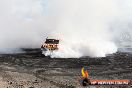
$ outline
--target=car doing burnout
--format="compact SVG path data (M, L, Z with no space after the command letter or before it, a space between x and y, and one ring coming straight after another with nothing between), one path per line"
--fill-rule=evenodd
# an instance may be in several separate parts
M44 43L43 45L42 43L41 50L45 51L49 50L50 51L58 50L58 48L59 40L57 39L49 39L47 38Z

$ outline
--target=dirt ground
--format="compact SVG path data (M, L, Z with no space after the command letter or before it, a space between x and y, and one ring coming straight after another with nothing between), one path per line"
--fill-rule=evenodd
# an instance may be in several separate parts
M88 70L89 71L90 79L132 79L132 54L128 53L116 53L112 55L106 56L108 57L98 58L91 58L87 57L77 58L56 58L44 57L44 56L40 54L40 49L24 49L25 53L13 54L1 54L0 57L0 88L84 88L81 84L80 78L81 74L81 68L85 66ZM131 86L87 86L89 87L84 87L87 88L128 88Z

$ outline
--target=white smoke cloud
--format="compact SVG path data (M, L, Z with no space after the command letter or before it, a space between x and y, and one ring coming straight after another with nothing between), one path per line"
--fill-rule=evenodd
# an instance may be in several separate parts
M131 20L131 15L132 11L131 10L132 6L131 5L132 1L130 0L76 0L1 0L0 3L0 48L35 48L40 47L43 41L46 36L50 36L61 39L59 48L60 47L59 51L53 53L51 57L73 57L90 56L94 57L95 56L105 56L106 54L110 54L116 52L118 47L116 45L114 39L115 41L115 35L120 31L121 27L118 27L118 25L122 25L122 21L126 20L126 25L128 21L128 18L130 22ZM118 39L118 36L116 36L116 39Z
M53 56L67 57L72 57L91 56L105 56L106 54L110 54L116 52L117 48L113 41L112 40L111 34L109 31L108 23L112 20L110 19L114 17L117 15L116 3L112 3L115 1L109 0L108 1L102 0L82 0L84 1L76 0L70 0L64 1L58 0L56 3L56 0L52 0L51 5L49 6L53 6L56 8L51 8L51 14L59 16L58 19L57 33L61 33L62 42L59 52L53 54Z

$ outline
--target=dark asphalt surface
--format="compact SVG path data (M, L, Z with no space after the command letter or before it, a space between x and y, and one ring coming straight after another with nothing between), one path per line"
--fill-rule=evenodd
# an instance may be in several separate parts
M22 49L26 52L25 53L13 54L1 54L0 57L0 65L3 65L16 68L16 70L12 70L0 68L3 70L1 71L8 71L8 70L12 72L24 73L33 75L39 79L40 79L45 82L49 82L49 84L53 85L57 88L82 88L82 87L79 82L79 78L81 75L81 68L85 66L88 69L90 76L91 79L132 79L132 54L130 53L123 53L119 52L108 56L107 57L97 58L84 57L80 58L52 58L43 56L40 52L41 52L40 49ZM114 87L109 87L111 86L104 87L106 86L100 87L96 86L91 88L116 88ZM128 88L128 86L117 86L117 88ZM49 88L55 88L53 87L49 85ZM46 87L42 87L40 88L44 88ZM17 84L16 81L15 84ZM24 88L26 87L21 87Z

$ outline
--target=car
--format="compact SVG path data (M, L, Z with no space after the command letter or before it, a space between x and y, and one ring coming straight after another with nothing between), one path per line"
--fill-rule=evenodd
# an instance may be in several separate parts
M45 42L41 45L41 48L42 52L44 55L48 52L52 52L58 50L59 48L58 49L59 44L59 40L58 39L54 39L46 38Z

